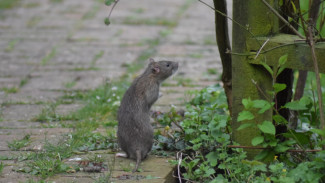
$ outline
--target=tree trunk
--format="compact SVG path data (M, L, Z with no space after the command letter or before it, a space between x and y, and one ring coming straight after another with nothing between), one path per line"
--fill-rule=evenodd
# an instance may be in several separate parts
M232 64L231 55L226 51L231 50L228 31L227 17L215 11L215 22L216 38L223 69L222 78L223 85L227 99L228 104L228 108L230 112L231 115L232 111ZM214 0L214 5L215 9L227 15L227 7L226 0Z

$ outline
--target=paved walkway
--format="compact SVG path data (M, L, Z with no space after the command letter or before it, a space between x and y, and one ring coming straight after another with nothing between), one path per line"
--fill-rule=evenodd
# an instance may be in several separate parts
M154 107L159 110L168 110L171 104L181 106L187 98L184 94L185 91L202 88L218 81L221 73L221 66L214 33L214 12L203 4L192 0L139 0L135 1L127 0L121 0L117 5L111 17L111 24L108 28L103 22L109 10L100 0L68 0L23 0L11 9L0 9L0 140L0 156L4 156L17 153L9 150L7 143L15 139L20 139L27 134L31 134L33 141L31 147L37 147L37 142L47 137L58 138L63 134L72 130L58 126L44 127L41 123L32 121L46 107L70 90L90 90L102 85L106 78L115 80L127 72L123 65L136 62L148 55L156 59L166 59L180 62L179 71L173 79L168 80L169 85L162 87L163 96ZM1 161L6 165L0 178L0 182L24 182L30 178L30 174L18 173L11 170L15 167L15 161ZM58 182L67 182L80 181L88 182L93 179L83 179L77 175L72 174L67 177L61 176L52 177L51 180ZM55 109L59 113L67 113L78 109L80 104L61 104ZM164 182L160 178L157 182ZM96 70L90 68L100 68Z

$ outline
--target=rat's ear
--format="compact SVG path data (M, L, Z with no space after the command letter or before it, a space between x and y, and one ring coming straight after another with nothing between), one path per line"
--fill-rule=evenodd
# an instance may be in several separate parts
M149 58L149 64L154 63L156 61L152 58Z
M156 74L160 72L160 68L158 66L154 66L152 69L152 72Z

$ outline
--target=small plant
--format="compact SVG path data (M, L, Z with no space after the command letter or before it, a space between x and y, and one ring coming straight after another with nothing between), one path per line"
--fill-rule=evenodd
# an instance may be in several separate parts
M50 0L51 3L59 3L63 2L63 0Z
M10 52L14 49L16 45L19 41L19 39L14 39L10 41L7 47L6 49L5 47L5 51L7 52Z
M20 88L26 85L30 79L30 76L28 76L22 79L21 80L19 84L19 88Z
M34 121L45 122L49 122L58 121L59 117L59 115L57 115L55 110L57 106L57 104L56 103L52 103L44 107L41 112L37 117L33 118Z
M56 47L53 47L49 53L44 57L43 57L41 61L41 65L43 65L43 66L47 64L51 59L53 59L57 52Z
M8 94L13 93L17 93L19 89L16 87L6 88L8 87L4 87L0 89L0 91L3 91Z
M5 165L4 165L2 161L0 164L0 176L1 176Z
M86 160L80 161L79 164L80 165L82 166L82 170L86 172L102 172L103 170L107 170L107 166L108 165L104 164L104 158L101 157L101 155L93 155Z
M208 71L207 69L208 74L213 75L217 75L218 73L216 68L208 68Z
M64 83L65 88L70 89L75 86L77 82L75 81L70 81L72 82L68 82Z
M91 62L91 67L89 68L94 68L95 65L98 60L103 57L104 53L104 52L102 49L101 51L97 53L94 57Z
M21 1L22 0L0 0L0 10L9 9L11 9L19 5Z
M162 133L156 135L156 142L154 148L159 147L161 152L166 152L170 149L179 151L179 159L171 162L181 169L180 175L184 182L188 181L201 182L306 182L322 182L324 178L325 172L324 160L325 152L320 150L316 155L303 153L292 153L288 154L286 151L295 147L295 146L306 147L311 144L312 135L311 131L321 136L325 137L325 133L321 130L315 129L305 133L290 131L284 135L289 140L281 141L275 138L275 127L273 123L265 122L255 124L243 123L238 130L254 125L262 134L254 139L251 144L266 147L256 158L256 160L247 160L246 154L240 146L232 141L230 134L232 130L228 124L230 120L227 108L226 98L222 88L219 86L212 86L195 93L195 97L187 104L184 118L177 118L173 109L168 113L162 115L156 119L161 125L167 127L172 123L178 123L180 129L166 136ZM254 119L254 113L250 109L257 109L257 113L272 109L272 105L266 101L245 99L243 104L247 110L240 115L239 122L244 116L245 120ZM304 99L295 103L289 103L284 107L293 108L304 108L311 103ZM258 161L262 159L268 159L268 164ZM318 147L325 141L316 141ZM176 146L177 143L184 144ZM297 161L299 159L305 162ZM158 153L153 150L153 153Z
M23 147L25 147L30 144L31 140L30 138L30 134L26 135L21 139L19 140L14 140L11 142L7 142L7 144L10 150L12 150L16 151L22 148Z
M95 180L94 183L105 183L110 182L111 178L111 174L102 174L98 177L99 178Z

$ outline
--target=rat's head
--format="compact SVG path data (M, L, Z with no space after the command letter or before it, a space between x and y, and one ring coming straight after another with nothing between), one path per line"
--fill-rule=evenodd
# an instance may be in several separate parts
M177 62L169 61L159 61L157 62L153 60L155 59L150 58L149 61L150 62L148 66L148 67L155 78L157 78L160 83L176 72L178 68L178 64Z

